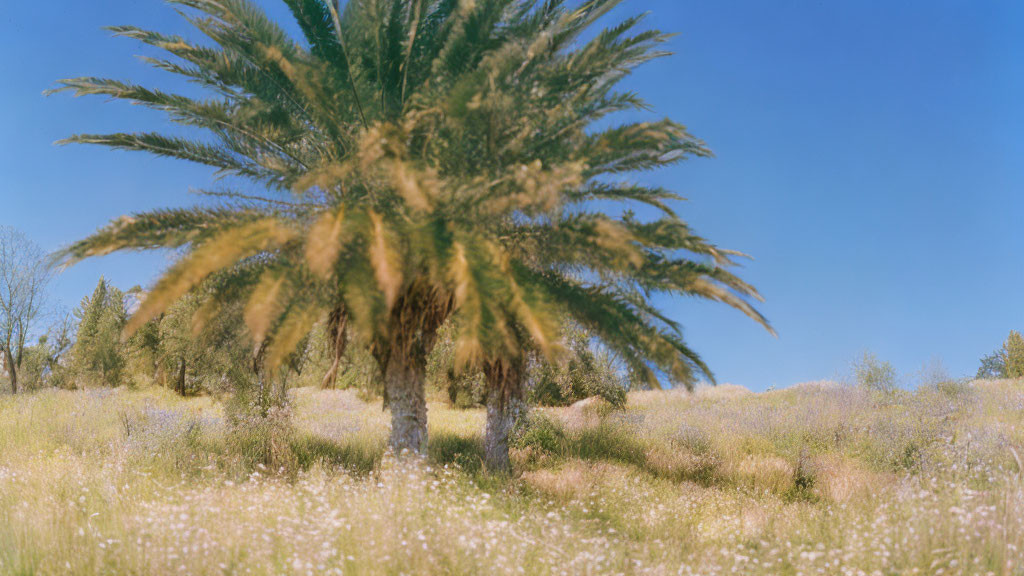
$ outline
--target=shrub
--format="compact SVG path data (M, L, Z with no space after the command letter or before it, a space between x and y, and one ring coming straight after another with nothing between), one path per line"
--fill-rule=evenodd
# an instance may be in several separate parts
M933 358L922 367L918 374L918 383L920 388L933 388L948 398L959 398L971 392L969 381L965 379L952 377L939 358Z
M814 471L810 465L806 454L803 450L800 454L794 467L792 487L784 494L785 498L792 501L813 501L815 498L814 488L816 483L816 477Z
M855 380L857 384L869 389L884 393L890 393L896 390L898 378L896 371L889 362L881 361L873 354L865 351L862 356L854 362L853 367Z
M935 385L936 389L945 396L952 398L960 398L965 397L972 393L972 389L969 380L960 378L962 379L952 379L941 381Z
M285 389L281 386L261 386L240 379L232 396L225 406L225 413L228 426L228 440L229 448L245 467L262 466L287 473L297 472L299 465L298 458L293 447L295 436Z
M707 455L712 453L713 447L713 443L711 438L707 431L688 424L681 424L674 434L669 435L669 443L683 448L693 454L698 455Z
M940 358L935 357L926 362L919 371L917 375L919 385L923 387L931 386L936 387L943 383L953 380L942 362Z
M647 463L647 446L630 427L612 421L602 421L596 426L583 428L573 435L570 442L569 451L573 456L583 459L592 460L609 460L644 467Z
M479 437L466 437L450 433L434 433L429 436L428 449L428 455L431 461L441 464L454 464L458 466L464 471L474 473L481 471L484 457L483 443Z
M531 411L526 417L521 420L514 430L510 440L511 447L521 450L530 450L543 453L554 454L561 452L565 446L566 436L564 429L561 423L541 411Z
M257 413L236 414L231 418L228 439L230 448L246 467L258 466L262 465L278 472L291 473L297 471L299 462L293 446L293 430L290 420L290 414L287 407L272 407L265 416Z
M367 402L375 401L382 396L384 387L383 378L376 360L366 347L357 345L349 345L346 349L342 358L336 383L336 387L340 389L352 389L356 391L358 397Z

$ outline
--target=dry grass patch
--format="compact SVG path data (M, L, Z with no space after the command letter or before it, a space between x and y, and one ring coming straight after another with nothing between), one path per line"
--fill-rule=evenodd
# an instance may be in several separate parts
M856 500L868 499L875 493L896 487L899 480L895 474L876 472L859 465L851 459L831 454L814 458L809 464L815 480L814 491L818 496L840 503Z
M589 462L578 460L569 460L557 468L533 470L524 472L521 477L522 482L533 489L546 495L562 499L569 499L590 493L598 485L604 482L613 475L625 475L629 473L629 469L623 466L600 462Z
M386 457L387 413L347 391L294 390L292 409L294 434L282 448L293 452L295 469L283 474L239 457L218 403L208 398L181 399L165 390L50 392L0 399L0 574L247 574L264 575L441 573L446 574L837 574L1017 574L1024 566L1024 487L1014 453L1024 454L1024 382L1008 381L880 396L855 388L818 384L754 395L740 390L633 393L625 411L551 409L518 452L520 478L492 478L478 472L483 410L458 411L431 402L430 460L402 465Z

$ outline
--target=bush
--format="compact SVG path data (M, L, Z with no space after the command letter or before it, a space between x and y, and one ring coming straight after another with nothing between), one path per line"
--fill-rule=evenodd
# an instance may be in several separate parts
M250 467L262 465L278 472L293 473L297 471L299 462L296 452L293 448L294 433L288 408L275 406L269 409L265 416L254 411L244 414L232 414L230 420L230 429L228 437L229 445L235 455L241 458L243 465Z
M563 426L556 420L540 411L531 411L515 428L510 439L510 444L512 448L550 454L556 454L561 452L565 446L566 436Z
M479 437L466 437L450 433L432 433L429 438L428 447L428 455L431 461L441 464L455 464L464 471L471 473L476 473L482 470L482 465L484 458L484 449L482 441Z
M973 390L968 379L953 379L945 380L935 384L936 389L945 396L956 399L969 396Z
M622 408L627 402L627 391L617 378L609 377L605 374L591 372L571 365L566 369L552 368L542 369L533 383L529 397L531 404L543 406L567 406L592 397L599 397L614 408Z
M801 452L794 467L792 487L783 495L787 500L794 501L814 501L816 497L814 491L816 481L816 477L813 470L810 466L805 452Z
M602 421L597 426L581 428L570 440L568 452L575 457L588 460L603 460L614 461L632 465L643 468L647 465L647 447L643 440L639 438L633 429L620 423L608 421Z
M233 396L225 403L225 414L228 425L228 442L230 450L240 459L244 467L262 466L288 473L296 472L298 468L298 458L293 448L295 437L290 408L283 383L261 387L254 383L240 379L236 384Z
M868 389L888 394L894 392L897 386L898 376L895 369L889 362L881 361L870 352L864 352L860 359L854 362L853 369L856 383Z
M669 436L669 443L683 448L694 455L710 455L713 451L713 442L708 432L699 428L686 424L682 424L675 432Z
M358 397L367 402L374 402L383 395L384 385L382 375L376 360L367 348L354 343L347 346L341 361L335 387L342 389L352 389L356 391Z

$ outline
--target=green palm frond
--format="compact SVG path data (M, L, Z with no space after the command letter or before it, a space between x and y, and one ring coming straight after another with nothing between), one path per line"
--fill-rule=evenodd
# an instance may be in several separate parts
M118 250L147 250L168 248L175 249L194 242L201 243L210 236L226 228L242 225L266 217L266 213L228 208L193 208L162 210L122 217L92 235L69 246L59 253L59 264L67 266L89 257L101 256Z
M61 253L65 264L117 250L171 248L183 254L150 291L131 326L139 325L191 289L207 294L198 321L229 302L244 303L251 335L270 365L278 365L325 314L343 309L359 341L372 343L377 354L397 347L415 356L446 317L455 316L460 365L501 367L530 348L558 356L560 320L567 315L619 356L641 384L656 385L659 374L687 387L711 371L683 341L679 323L650 303L653 295L689 296L723 302L772 330L751 303L761 295L732 271L741 254L719 248L692 232L673 207L679 196L663 188L609 181L609 176L641 172L712 154L706 145L673 120L627 123L597 130L594 123L620 111L648 111L640 96L615 88L637 66L665 55L666 33L641 28L642 16L627 18L581 38L621 0L349 0L339 14L332 0L284 0L302 35L294 39L250 0L169 0L206 39L201 43L125 25L109 30L161 50L165 55L143 60L208 91L207 97L193 98L113 79L85 77L64 80L52 91L104 96L154 109L190 130L187 136L132 132L73 136L62 143L87 143L186 160L216 168L220 176L238 177L260 188L208 193L225 202L222 206L152 212L119 220ZM643 221L629 211L613 216L607 204L652 206L661 216Z

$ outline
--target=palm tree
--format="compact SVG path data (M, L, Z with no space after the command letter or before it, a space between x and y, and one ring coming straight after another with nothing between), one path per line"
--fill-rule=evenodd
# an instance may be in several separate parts
M127 326L135 329L214 274L226 278L198 319L214 314L218 303L243 300L257 371L271 376L314 325L327 315L339 356L347 325L360 345L370 345L384 375L386 400L392 411L392 446L422 452L426 447L425 360L440 325L452 315L460 328L456 348L460 366L483 367L506 381L527 345L554 360L558 354L558 319L566 312L617 351L639 380L653 383L658 369L685 383L705 367L683 343L677 325L647 302L653 293L690 294L724 301L768 326L746 300L757 292L727 271L730 255L694 236L665 203L677 197L669 191L616 181L620 174L665 166L709 151L681 126L667 119L592 130L593 123L615 112L647 108L636 95L613 88L633 67L665 53L657 49L667 36L657 31L632 32L641 18L630 18L581 43L580 35L621 0L586 0L571 8L562 0L350 0L342 10L329 0L285 0L304 35L297 43L248 0L170 0L210 42L202 44L124 25L111 30L168 52L169 58L146 58L150 63L208 89L209 98L196 99L105 78L68 78L57 90L108 96L165 111L172 121L206 131L206 139L147 133L80 135L65 140L147 152L209 165L243 189L207 191L224 203L124 217L62 252L65 264L121 249L181 248L184 256L162 276ZM659 220L643 221L628 211L615 218L592 208L595 200L647 204L666 212Z

